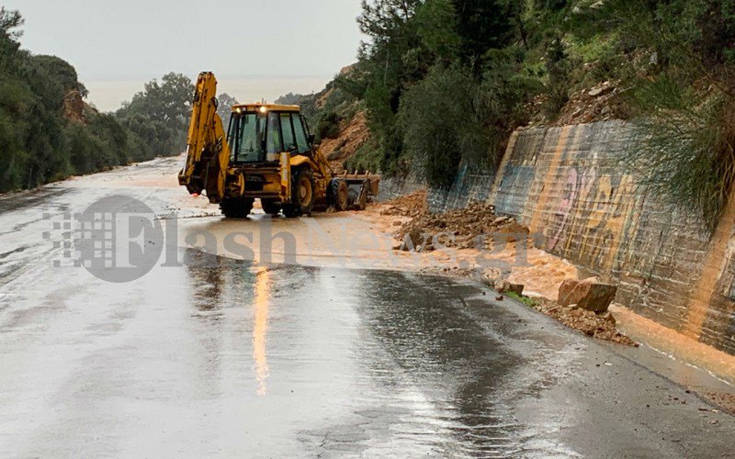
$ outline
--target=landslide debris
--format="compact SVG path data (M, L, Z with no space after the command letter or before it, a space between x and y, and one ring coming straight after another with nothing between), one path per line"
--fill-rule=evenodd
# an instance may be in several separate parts
M420 190L413 193L396 198L385 202L384 207L385 207L380 213L381 215L406 217L415 218L420 217L428 213L427 194L426 190Z
M581 281L570 279L564 280L559 289L558 301L561 306L568 306L574 304L584 309L599 313L607 312L609 306L615 298L617 291L617 286L609 284L601 283L595 278L591 278Z
M521 284L514 284L501 278L495 279L485 277L485 282L496 291L507 295L541 312L554 318L568 327L580 331L586 335L597 339L614 342L620 344L632 346L638 346L635 342L617 330L615 319L606 307L595 312L594 308L588 308L583 304L569 304L562 299L562 303L543 297L529 297L522 294L525 286ZM606 285L597 283L596 279L592 278L584 281L571 281L575 285L595 286ZM566 288L562 286L560 291Z
M533 298L533 302L532 306L536 309L554 318L569 327L580 331L586 335L597 339L614 342L620 344L631 346L638 346L635 342L617 330L615 319L611 313L607 312L600 314L582 308L576 305L563 306L553 301L543 298Z
M411 242L413 248L420 247L424 250L434 250L433 243L438 241L442 246L462 249L471 248L485 248L490 247L495 243L515 242L526 237L529 233L528 229L515 221L512 217L495 215L495 206L482 202L474 202L461 209L456 209L441 213L431 213L426 210L425 199L423 206L416 205L409 211L412 215L412 220L402 225L397 234L398 238L403 242L403 250L411 250L407 242Z
M358 111L352 118L341 120L339 124L339 135L335 138L330 138L322 139L320 146L322 152L330 162L336 162L341 165L353 156L357 151L367 140L370 134L367 122L367 114L363 111Z
M478 237L490 236L483 241L487 245L499 241L514 242L529 234L528 229L520 224L512 217L496 215L494 205L481 202L474 202L462 209L451 210L443 213L432 213L428 210L426 189L416 192L385 202L381 211L381 215L401 217L408 220L397 222L401 225L396 234L402 243L394 248L398 250L406 250L429 251L434 249L432 243L434 236L439 235L438 239L444 247L463 248L478 248ZM464 269L446 267L441 271L447 274L467 277L480 274L489 285L500 293L499 302L504 299L503 294L516 299L554 318L569 327L580 331L588 336L625 345L637 345L634 341L619 332L614 318L610 312L596 313L574 304L562 305L552 300L539 297L530 298L522 295L524 285L509 282L505 277L506 273L497 272L495 276Z

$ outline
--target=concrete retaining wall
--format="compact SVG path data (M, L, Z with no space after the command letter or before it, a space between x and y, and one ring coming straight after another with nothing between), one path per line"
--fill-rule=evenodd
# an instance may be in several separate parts
M471 201L484 201L489 199L495 179L494 171L480 170L469 167L464 163L459 166L459 171L450 190L430 189L427 194L429 207L434 213L467 206ZM409 177L404 179L386 178L381 181L379 200L385 200L410 193L426 187L425 183L417 177Z
M659 196L653 196L638 185L636 177L625 172L620 162L620 153L637 147L632 125L621 122L600 122L584 125L527 129L516 132L511 139L490 195L498 212L515 216L534 232L543 234L543 248L571 261L592 274L619 284L618 302L649 318L735 355L735 293L734 289L735 267L732 257L735 240L732 236L735 222L735 205L729 206L713 238L697 220Z
M658 196L652 196L637 184L637 178L626 172L620 161L621 152L637 148L633 126L619 121L560 127L541 127L519 130L511 137L506 154L497 172L473 172L463 164L453 187L448 191L429 191L431 209L437 211L463 206L473 200L491 200L498 212L515 216L535 233L541 233L543 248L567 259L594 275L619 284L617 301L645 317L735 355L735 263L732 256L735 251L735 196L712 237L697 219ZM382 184L381 197L385 199L424 187L416 178L401 181L387 180Z

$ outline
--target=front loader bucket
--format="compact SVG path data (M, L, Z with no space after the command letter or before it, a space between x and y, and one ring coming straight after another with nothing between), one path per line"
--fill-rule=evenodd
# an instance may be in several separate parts
M370 198L377 196L380 176L363 175L345 175L341 177L348 184L348 208L353 209L361 210L365 209Z

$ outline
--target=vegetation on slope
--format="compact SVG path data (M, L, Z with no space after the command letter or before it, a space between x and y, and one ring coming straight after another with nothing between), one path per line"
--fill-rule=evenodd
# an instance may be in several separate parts
M625 165L637 168L652 190L688 207L711 224L717 220L735 177L733 103L735 95L735 0L365 0L358 23L368 38L359 49L359 62L338 76L325 92L303 98L318 136L334 136L336 125L361 110L366 110L371 137L346 164L349 168L379 170L386 175L403 175L418 171L434 187L450 187L461 162L488 169L496 165L514 128L530 123L559 123L615 118L636 119L646 140L642 150L631 151Z
M76 174L89 173L132 162L150 159L159 155L177 154L183 152L193 84L186 76L172 73L146 84L144 89L114 114L101 113L84 102L88 90L78 80L75 68L58 57L35 55L20 48L22 17L17 11L8 11L0 6L0 175L0 192L32 187Z

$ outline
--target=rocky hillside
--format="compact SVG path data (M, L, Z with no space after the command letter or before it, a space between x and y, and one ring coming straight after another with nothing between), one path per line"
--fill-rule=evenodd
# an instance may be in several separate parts
M300 105L312 131L315 135L321 149L334 168L338 172L350 167L350 163L357 153L366 143L370 136L367 120L367 114L363 103L340 87L341 79L348 77L354 69L354 64L343 68L335 78L323 90L318 93L306 95L289 94L277 99L275 103L294 104Z

